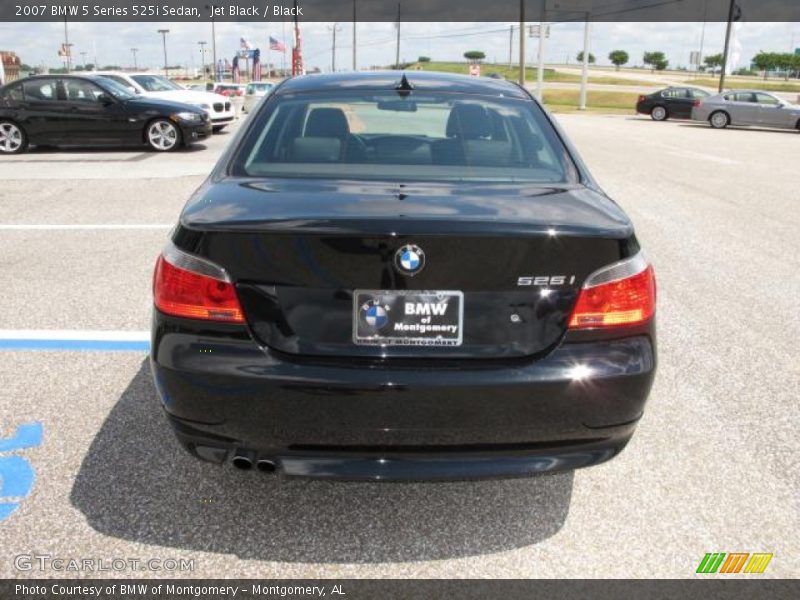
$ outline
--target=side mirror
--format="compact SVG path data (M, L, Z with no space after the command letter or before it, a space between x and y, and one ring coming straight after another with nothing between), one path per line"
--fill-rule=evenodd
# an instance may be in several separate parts
M131 86L126 86L126 89L132 94L137 94L139 93L137 89L135 87Z
M112 98L109 94L105 93L101 93L97 98L99 102L105 105L109 105L113 103L114 102Z

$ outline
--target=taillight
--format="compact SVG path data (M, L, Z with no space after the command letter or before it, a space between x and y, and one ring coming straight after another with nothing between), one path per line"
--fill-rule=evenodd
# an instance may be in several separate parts
M693 107L697 108L702 106L702 100L694 100L693 105Z
M169 243L157 261L154 276L153 289L155 306L162 312L169 315L194 319L221 321L235 323L244 323L243 313L234 287L227 273L222 267L198 257L186 253Z
M569 323L569 328L574 329L604 328L635 325L645 322L655 314L656 290L655 275L652 266L648 264L643 255L639 253L633 257L608 266L596 271L588 277L581 290Z
M638 102L642 102L646 100L646 96L644 95L639 95Z

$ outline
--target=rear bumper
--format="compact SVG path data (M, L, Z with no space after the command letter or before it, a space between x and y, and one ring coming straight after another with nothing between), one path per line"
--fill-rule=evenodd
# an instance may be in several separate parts
M608 460L625 447L640 417L655 373L655 354L651 335L643 334L616 340L564 343L542 360L436 362L394 361L389 365L367 360L310 361L294 359L265 350L253 342L243 327L205 324L189 332L178 321L156 313L151 361L157 390L177 436L185 446L199 457L223 463L243 448L254 457L272 461L287 475L352 479L443 479L523 475L583 467Z

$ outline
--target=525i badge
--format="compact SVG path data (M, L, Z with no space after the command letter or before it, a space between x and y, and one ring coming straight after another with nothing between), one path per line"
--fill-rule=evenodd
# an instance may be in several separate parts
M517 285L520 286L556 286L568 284L574 284L576 277L573 275L557 275L553 276L522 276L518 278Z

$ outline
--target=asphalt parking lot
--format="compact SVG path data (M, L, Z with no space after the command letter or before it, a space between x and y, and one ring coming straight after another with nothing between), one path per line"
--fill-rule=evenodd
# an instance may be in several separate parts
M655 123L644 117L567 114L558 117L600 183L629 213L658 275L659 371L646 413L631 444L617 459L592 469L520 480L442 483L344 483L286 479L197 462L180 449L159 409L143 349L110 346L102 351L67 351L54 340L68 330L103 333L110 340L143 340L149 324L151 269L185 200L210 169L231 133L220 135L185 152L167 155L138 151L38 151L0 159L0 270L4 290L0 329L0 436L12 439L16 426L41 424L41 441L20 449L0 439L0 457L22 456L36 473L31 489L0 487L0 502L19 505L0 513L0 577L17 577L14 556L39 553L64 558L194 559L194 571L146 573L180 577L692 577L705 552L767 552L775 555L762 577L796 577L800 571L800 480L798 424L800 307L800 177L796 160L800 138L796 131L722 130L681 122ZM9 341L24 329L43 340L40 350L14 350ZM70 573L33 570L29 576L62 576ZM145 574L123 570L102 576Z

